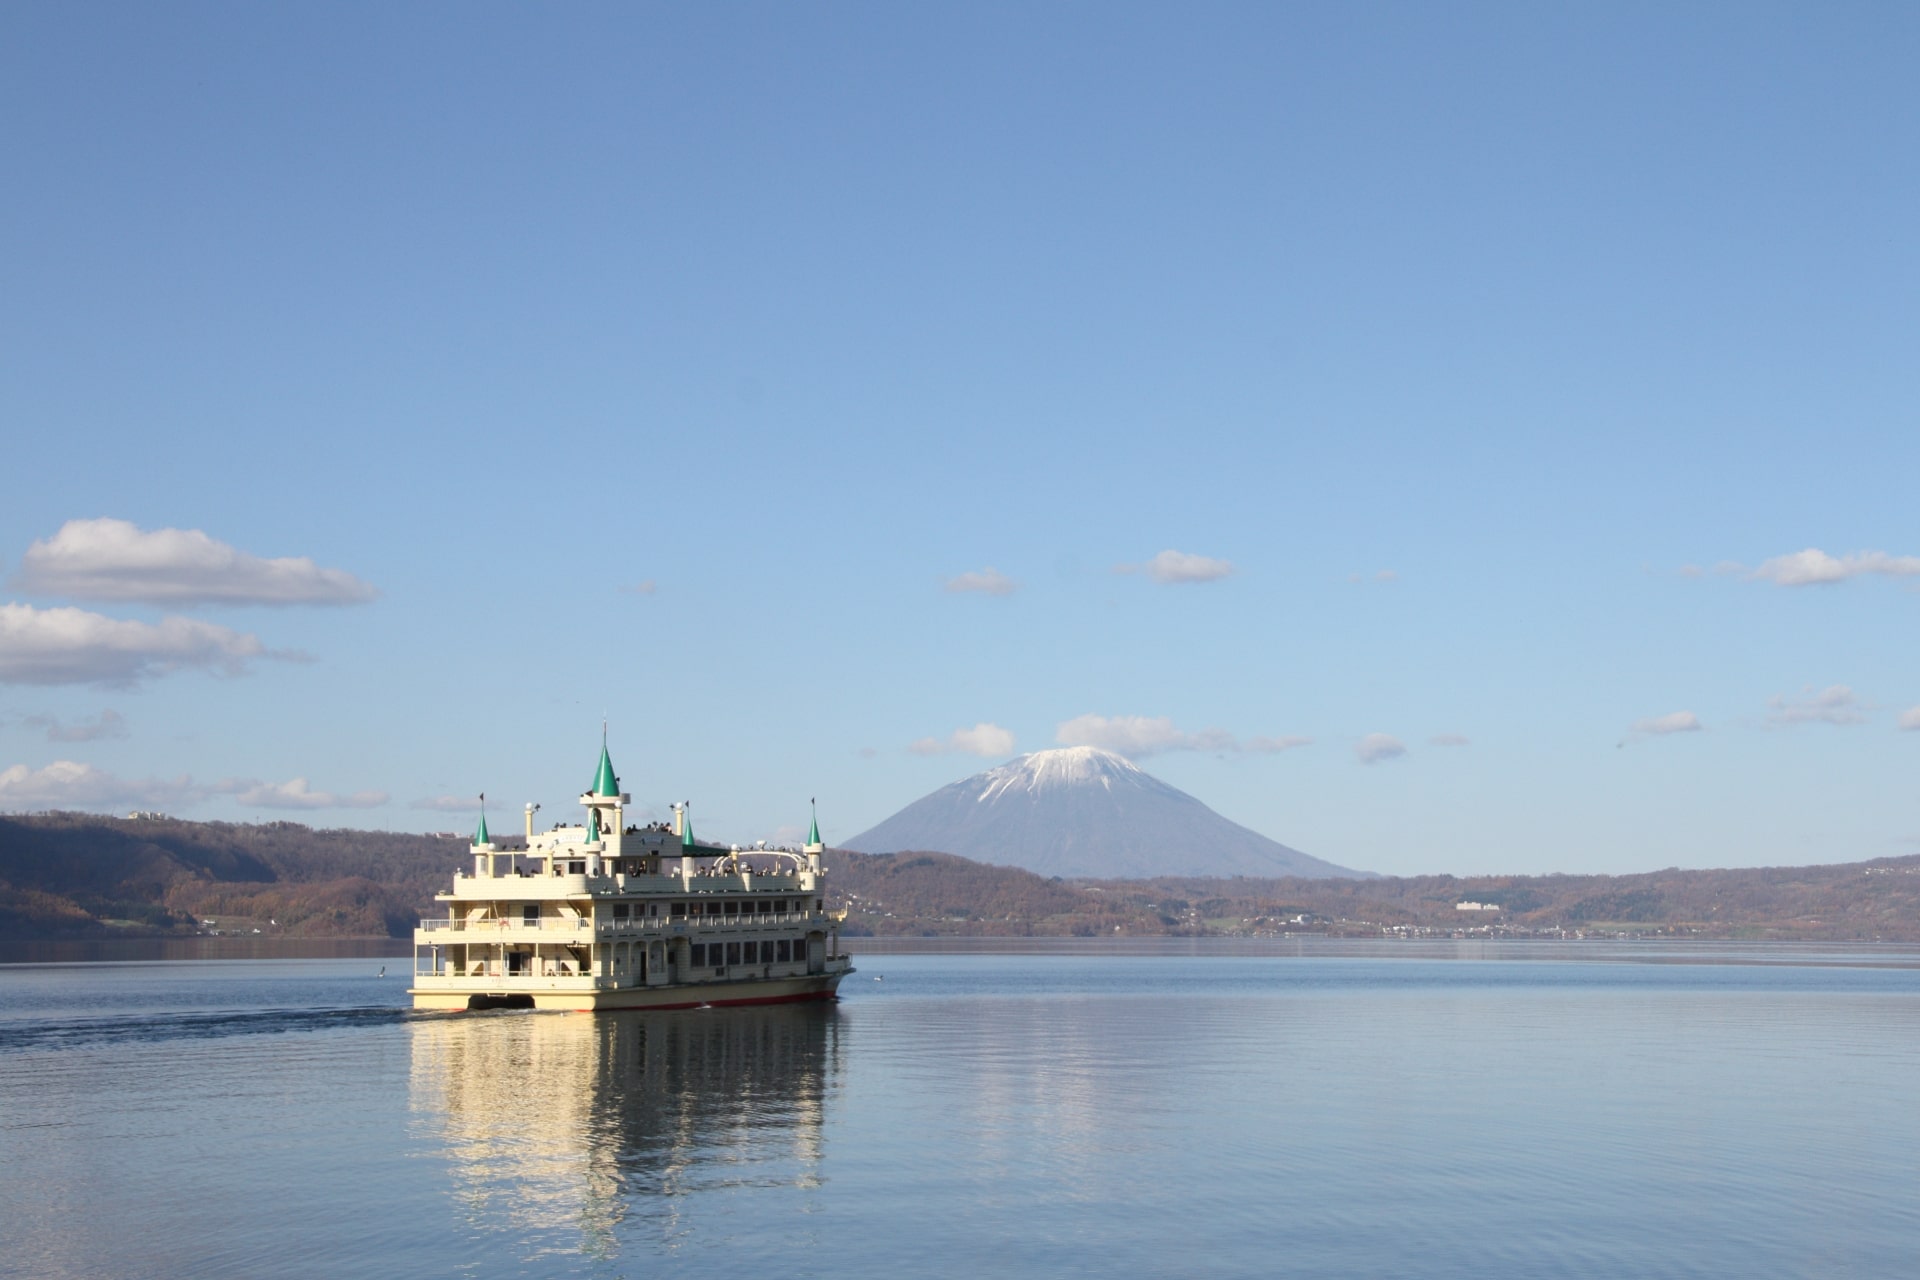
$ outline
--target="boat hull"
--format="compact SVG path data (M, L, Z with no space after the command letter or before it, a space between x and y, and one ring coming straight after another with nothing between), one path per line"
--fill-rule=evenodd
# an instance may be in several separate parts
M518 1007L552 1011L679 1010L700 1008L759 1005L836 999L839 982L853 969L849 967L833 973L716 981L664 986L584 990L544 989L508 984L462 982L458 985L410 988L414 1009L453 1011Z

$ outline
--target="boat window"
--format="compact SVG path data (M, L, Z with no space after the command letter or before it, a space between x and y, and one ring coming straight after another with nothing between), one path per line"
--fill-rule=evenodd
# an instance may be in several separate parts
M615 903L613 906L613 918L617 920L624 920L629 918L629 904L625 903Z
M670 914L675 917L680 917L686 915L686 904L683 902L672 902Z
M727 964L732 965L741 963L741 944L736 942L726 944Z
M791 958L791 942L787 939L779 939L776 944L776 962L789 962Z
M694 943L691 948L691 966L696 967L706 967L706 944Z
M717 916L721 914L721 904L717 901L709 901L706 905L706 914L710 916Z
M523 923L528 926L537 926L540 912L538 904L523 904Z

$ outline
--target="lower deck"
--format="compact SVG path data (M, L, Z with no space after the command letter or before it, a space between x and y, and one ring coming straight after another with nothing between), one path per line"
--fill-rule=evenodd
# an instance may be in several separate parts
M777 975L769 972L646 986L617 986L598 983L592 977L501 979L486 978L418 977L409 991L415 1009L466 1010L509 1008L572 1011L597 1011L631 1009L664 1010L768 1004L834 998L840 981L854 969L846 956L833 957L822 972Z

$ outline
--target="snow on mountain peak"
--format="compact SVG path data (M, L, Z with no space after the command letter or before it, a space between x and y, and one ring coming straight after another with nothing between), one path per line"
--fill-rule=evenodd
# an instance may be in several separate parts
M1131 782L1148 776L1129 760L1115 753L1094 746L1073 746L1029 753L983 774L984 785L976 799L985 802L1009 793L1036 792L1057 787L1098 784L1110 789L1116 779Z

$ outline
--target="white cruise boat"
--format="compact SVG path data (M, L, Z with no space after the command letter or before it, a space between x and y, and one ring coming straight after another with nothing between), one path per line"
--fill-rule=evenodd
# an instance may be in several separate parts
M414 1008L443 1010L517 1008L573 1010L666 1009L830 999L853 965L839 950L837 919L826 912L824 853L816 817L803 850L707 846L695 840L687 805L675 805L673 823L627 827L623 814L632 797L622 792L604 743L593 787L580 797L587 821L534 834L532 805L527 806L527 849L504 851L490 841L483 812L471 848L472 870L456 870L451 891L435 895L448 914L423 920L415 932Z

